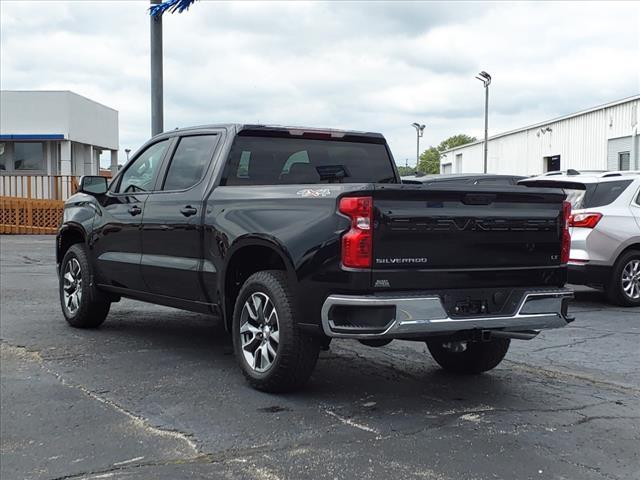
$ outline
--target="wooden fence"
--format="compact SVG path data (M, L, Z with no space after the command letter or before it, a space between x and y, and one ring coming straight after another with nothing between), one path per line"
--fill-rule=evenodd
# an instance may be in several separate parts
M50 234L55 233L60 223L62 216L64 201L77 191L78 185L77 178L73 176L51 176L37 175L33 176L14 175L0 177L0 234Z

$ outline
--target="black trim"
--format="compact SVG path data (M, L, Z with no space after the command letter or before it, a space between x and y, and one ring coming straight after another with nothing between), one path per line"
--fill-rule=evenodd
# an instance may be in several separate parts
M103 284L98 284L97 287L108 292L117 294L123 297L159 305L163 305L175 308L217 316L221 315L220 309L218 305L209 303L187 300L179 298L162 295Z
M584 285L601 289L604 288L610 279L613 267L606 266L586 265L582 265L568 264L568 283L579 285Z

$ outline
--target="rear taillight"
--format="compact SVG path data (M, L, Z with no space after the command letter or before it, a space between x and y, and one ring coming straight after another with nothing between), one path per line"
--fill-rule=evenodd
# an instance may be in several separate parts
M590 228L594 228L598 223L602 217L602 213L577 213L570 216L569 226L574 227Z
M568 263L569 259L571 244L571 239L569 229L569 225L571 217L571 203L567 201L564 201L563 206L563 216L562 233L561 256L561 264L565 264Z
M373 202L372 197L343 197L339 203L339 211L351 218L351 229L342 236L342 262L344 266L355 268L370 268L372 255L372 223Z

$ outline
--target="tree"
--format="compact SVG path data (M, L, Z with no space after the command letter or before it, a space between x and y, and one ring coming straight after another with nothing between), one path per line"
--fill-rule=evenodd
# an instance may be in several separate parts
M400 175L402 176L406 176L415 175L417 170L413 167L401 166L397 165L398 170Z
M476 141L476 137L472 137L465 134L459 134L450 137L440 143L437 148L440 153L453 148L469 143Z
M439 173L440 167L440 153L436 147L431 146L421 154L418 164L418 170L423 173L430 174Z
M443 152L450 149L476 141L476 137L469 136L464 134L459 134L450 137L440 143L437 147L431 146L421 154L418 164L418 170L423 173L430 174L435 174L440 173L440 157Z

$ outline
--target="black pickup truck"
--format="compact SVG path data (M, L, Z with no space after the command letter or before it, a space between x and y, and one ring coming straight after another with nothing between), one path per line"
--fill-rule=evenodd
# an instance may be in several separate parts
M402 184L384 136L373 133L248 125L219 125L175 130L154 137L141 148L108 185L103 177L82 177L79 191L66 202L57 241L57 258L61 304L65 318L73 327L97 327L106 319L111 303L125 297L221 317L233 338L234 350L243 372L252 386L265 391L285 391L301 386L311 375L320 349L327 348L332 337L354 339L371 346L382 346L394 339L423 341L442 368L461 373L478 373L492 369L502 361L512 339L531 339L542 329L562 327L571 321L566 311L572 292L564 287L570 240L567 225L570 208L562 191L519 186L427 185Z

